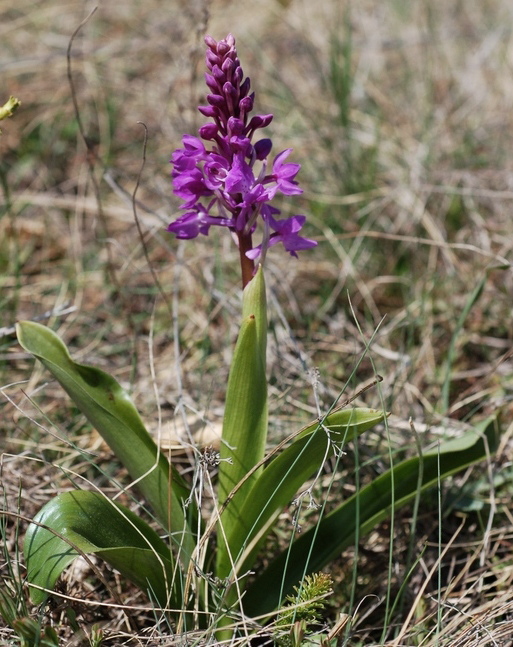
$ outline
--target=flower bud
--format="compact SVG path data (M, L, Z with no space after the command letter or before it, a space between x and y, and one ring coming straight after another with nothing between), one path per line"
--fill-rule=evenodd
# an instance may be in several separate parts
M265 159L269 154L272 148L272 143L271 139L265 138L267 139L262 139L258 141L254 144L255 153L257 159L261 161Z
M239 90L240 97L243 98L247 96L249 92L250 88L250 79L248 76L241 84Z
M218 55L222 57L224 56L230 51L231 47L226 41L221 40L217 45L217 51Z
M202 138L206 140L210 140L214 139L218 134L218 126L214 123L208 123L199 128L199 133Z
M219 63L219 57L213 52L209 50L207 50L206 56L206 60L207 66L210 70L215 65Z
M247 127L247 131L253 131L259 128L263 128L269 125L274 117L271 113L266 115L256 115L252 117Z
M230 135L239 135L243 133L244 129L244 123L241 119L234 117L230 117L227 123L228 127L228 131Z
M219 115L219 110L216 108L212 106L199 106L198 108L199 112L205 116L206 117L213 118L217 118Z
M204 41L209 49L214 50L216 49L217 45L217 43L213 37L209 35L205 35Z
M225 74L218 65L214 65L211 71L213 76L220 85L222 85L226 80Z
M213 76L207 73L205 73L205 81L210 90L215 93L218 92L219 88L218 82L216 80Z
M241 112L245 113L246 114L252 111L253 107L253 99L250 97L244 97L244 98L240 100L239 105Z
M220 108L224 107L224 106L226 102L225 98L221 95L213 94L208 94L206 98L207 98L208 103L213 106Z
M231 78L233 71L235 67L234 63L230 58L226 58L223 62L221 66L221 71L225 74L227 78Z

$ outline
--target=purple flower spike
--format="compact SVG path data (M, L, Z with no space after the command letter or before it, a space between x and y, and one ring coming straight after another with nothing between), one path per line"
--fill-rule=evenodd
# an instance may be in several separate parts
M237 54L234 37L230 34L218 43L210 35L204 39L207 46L205 80L209 90L206 98L208 105L199 106L200 113L212 120L199 129L200 139L190 135L183 136L183 147L176 150L172 155L174 193L183 200L181 207L186 212L167 228L179 238L186 239L194 238L200 234L207 235L210 227L214 225L226 227L235 234L240 250L244 285L252 278L253 262L264 258L267 248L281 243L291 255L297 256L297 251L313 248L318 243L298 235L305 221L305 216L278 218L280 211L268 203L279 193L289 196L303 193L295 179L300 168L299 164L284 162L293 149L287 149L275 156L271 169L268 159L272 146L271 140L264 138L252 143L252 139L256 131L269 125L274 115L269 114L249 116L254 106L254 93L250 93L250 80L244 77ZM260 221L262 227L261 244L254 246L251 238ZM206 147L201 140L208 142Z

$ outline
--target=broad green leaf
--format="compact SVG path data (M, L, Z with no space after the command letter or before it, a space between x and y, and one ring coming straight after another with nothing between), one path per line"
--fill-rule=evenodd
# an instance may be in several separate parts
M238 561L242 552L260 532L260 537L239 565L239 573L247 572L252 566L259 549L270 528L265 526L273 521L275 512L279 511L288 504L304 483L313 476L326 459L342 448L346 442L376 425L384 419L384 413L378 410L362 408L353 408L335 412L327 416L321 424L317 421L306 428L296 440L279 454L264 470L255 481L242 507L237 523L228 537L228 541L234 562Z
M46 327L36 323L27 321L17 324L17 336L22 347L39 359L58 381L76 405L101 435L133 479L138 481L137 486L152 507L157 517L167 529L172 531L177 544L181 544L186 556L191 554L194 547L194 540L184 517L183 502L189 495L189 491L181 476L160 451L145 427L130 397L114 378L97 368L76 363L72 360L66 347L57 335Z
M32 523L27 530L23 548L27 567L27 578L30 584L52 589L62 572L80 553L95 554L109 563L148 594L153 599L163 606L181 608L180 587L173 580L173 559L169 548L149 525L124 506L111 501L98 492L76 490L58 495L40 510L34 520L45 527ZM48 594L31 586L31 597L35 603L42 603Z
M218 497L221 506L229 493L264 456L267 431L267 386L265 370L266 334L267 329L265 287L262 269L260 269L244 290L243 299L243 321L235 349L228 382L223 425ZM231 536L232 527L238 523L241 508L252 485L259 475L258 470L240 489L230 502L221 518L218 536L217 576L221 578L226 577L231 571L229 556L230 552L227 548L223 536Z
M265 366L266 358L267 336L267 308L265 280L264 279L263 269L260 265L255 276L245 288L243 293L242 316L242 320L254 315L257 326L257 339L260 349L262 360Z
M397 464L393 469L385 472L322 519L318 525L301 535L293 544L290 551L283 551L251 585L244 598L244 610L247 615L254 617L271 611L280 605L280 590L283 580L283 595L290 593L293 586L301 581L305 574L321 570L345 548L355 541L356 531L356 511L359 506L360 525L359 536L363 535L392 513L392 481L395 485L394 496L394 510L401 508L415 497L418 485L419 469L422 462L422 479L421 492L458 471L486 458L488 448L491 453L497 447L498 431L497 417L492 417L461 437L444 443L439 448Z

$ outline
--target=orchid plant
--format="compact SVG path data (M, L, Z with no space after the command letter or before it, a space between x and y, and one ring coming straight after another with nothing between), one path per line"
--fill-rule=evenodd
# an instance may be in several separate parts
M204 519L194 490L152 438L127 393L111 376L96 368L75 363L63 343L51 330L32 321L17 324L18 342L44 364L102 436L133 479L126 493L137 487L152 512L152 523L98 490L72 489L55 497L41 509L26 532L24 551L32 598L37 604L45 601L63 570L79 555L96 554L145 591L154 604L175 615L178 631L206 625L223 637L231 635L230 624L243 617L271 616L295 591L301 601L302 584L327 565L345 548L385 517L446 476L482 458L494 443L495 421L490 419L468 435L398 464L325 514L325 503L318 522L298 538L291 527L291 541L269 564L256 568L261 549L283 508L295 501L297 507L312 501L312 485L324 462L332 455L341 460L343 446L386 418L384 411L353 407L351 400L336 403L326 412L270 450L267 443L268 423L266 368L267 315L264 264L268 249L280 243L290 255L315 247L316 242L300 235L306 216L283 217L271 202L278 193L290 197L302 193L295 178L301 166L287 161L292 149L286 149L269 160L273 143L267 138L254 139L257 132L271 123L272 114L251 116L255 100L248 78L244 78L232 35L218 42L207 36L207 105L198 109L209 121L199 129L199 137L184 135L183 146L172 155L174 192L182 201L183 214L167 228L179 238L190 239L207 234L213 225L228 229L239 249L243 289L242 319L227 386L221 448L197 453L198 470L218 469L217 499L213 515Z

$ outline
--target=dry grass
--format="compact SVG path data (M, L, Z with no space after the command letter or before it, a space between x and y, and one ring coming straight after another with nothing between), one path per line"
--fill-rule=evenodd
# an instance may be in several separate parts
M157 429L156 399L162 408L166 434L181 406L218 426L240 303L237 255L226 236L179 245L164 230L178 209L170 187L168 159L184 132L193 132L201 122L195 108L203 93L203 34L235 34L242 63L256 90L258 111L276 114L271 129L277 151L293 145L295 161L301 161L304 196L284 208L309 215L309 233L320 241L319 248L294 262L271 252L266 273L271 292L270 380L273 433L277 438L317 411L307 368L320 367L319 397L327 406L346 385L351 391L372 378L374 369L366 359L351 384L345 383L366 342L379 327L371 352L377 372L383 376L382 397L391 412L390 439L397 454L415 451L408 420L411 415L425 447L440 435L457 433L470 422L501 409L505 437L487 472L475 469L454 483L483 505L481 512L462 511L445 490L441 550L455 539L439 563L437 500L428 501L413 538L416 555L427 546L408 585L402 606L382 639L385 581L374 576L388 569L389 526L385 523L361 545L355 598L358 608L348 645L513 646L511 472L513 233L513 140L513 9L507 0L466 3L363 0L350 6L335 0L146 2L102 3L74 41L72 55L73 80L89 152L78 132L66 72L66 52L71 34L94 6L91 2L0 2L0 104L13 93L23 106L1 129L0 178L3 193L0 223L0 325L9 328L19 319L43 317L69 344L76 358L105 368L130 389L150 428ZM4 453L0 477L7 511L29 517L58 490L69 486L68 468L108 489L115 472L108 453L45 372L24 354L9 331L2 331L0 356ZM100 606L113 602L105 591L93 592L87 576L68 576L78 622L86 635L95 620L105 623L105 644L173 645L169 628L149 614ZM385 468L388 440L382 432L370 434L360 450L363 478ZM410 519L405 512L396 521L393 554L394 592L402 585ZM141 167L144 131L139 120L149 128L147 154L138 194L138 214L151 264L168 300L159 294L134 222L131 197ZM352 554L349 550L332 569L338 576L333 617L345 610L350 597ZM59 608L49 613L65 644L79 644L80 637ZM10 556L26 524L9 516L6 529ZM127 608L145 606L144 598L113 578ZM103 483L83 455L92 448L108 474ZM371 389L361 400L366 406L379 406L379 394ZM7 627L2 639L15 640ZM352 479L349 456L345 477ZM482 292L471 296L481 280Z

